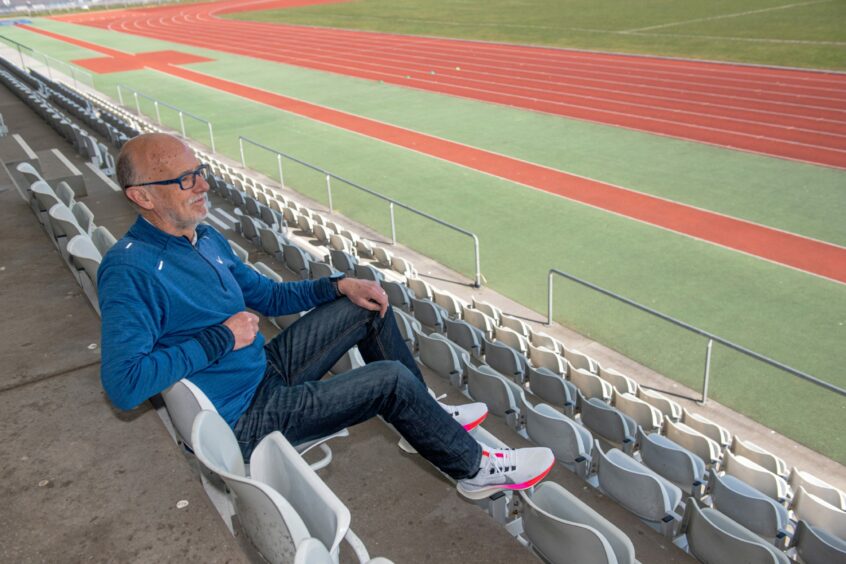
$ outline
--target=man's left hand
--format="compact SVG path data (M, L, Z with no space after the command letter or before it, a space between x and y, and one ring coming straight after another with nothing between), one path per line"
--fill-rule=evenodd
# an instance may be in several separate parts
M338 282L338 290L356 305L365 309L372 311L380 311L380 317L384 317L389 304L387 295L380 285L375 281L350 278L344 278Z

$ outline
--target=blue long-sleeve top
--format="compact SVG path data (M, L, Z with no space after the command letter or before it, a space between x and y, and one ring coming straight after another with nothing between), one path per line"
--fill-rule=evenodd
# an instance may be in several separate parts
M233 426L248 407L265 371L264 337L259 332L251 345L235 351L233 334L220 324L233 315L248 308L267 316L278 316L307 310L336 298L335 289L328 278L312 281L276 283L248 267L236 256L223 236L209 226L198 225L196 243L165 233L140 217L104 257L98 272L98 291L102 322L102 349L101 381L108 396L119 409L131 409L183 378L188 378L206 394L226 421Z

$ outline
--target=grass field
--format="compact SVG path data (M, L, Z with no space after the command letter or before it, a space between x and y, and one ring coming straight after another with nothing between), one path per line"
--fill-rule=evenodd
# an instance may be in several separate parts
M571 48L813 68L846 69L846 0L814 0L795 2L788 0L719 0L710 2L653 0L622 2L615 0L461 0L354 0L350 2L261 12L244 12L225 16L237 19L334 27L408 34L509 42Z
M491 177L151 71L97 76L97 86L112 97L119 82L213 120L219 149L232 157L238 156L237 135L243 135L315 163L480 234L483 270L491 287L539 311L545 311L546 270L552 266L563 269L833 382L845 385L846 287ZM192 66L200 71L617 184L837 243L845 243L845 172L427 93L57 22L39 21L45 28L130 52L173 48L210 57L216 61ZM844 419L846 402L717 347L714 358L712 397L842 462L846 461L846 442L839 433L820 433L827 423ZM557 283L555 319L693 388L700 384L705 342L562 281ZM400 240L469 275L473 256L465 240L400 213L398 220ZM360 195L338 192L334 203L344 214L387 232L387 210ZM3 34L64 60L94 56L91 52L20 30ZM324 179L303 169L288 166L285 177L293 187L318 200L325 201ZM248 150L248 163L273 175L276 161ZM199 127L192 132L202 141L206 133ZM162 115L175 126L176 115Z

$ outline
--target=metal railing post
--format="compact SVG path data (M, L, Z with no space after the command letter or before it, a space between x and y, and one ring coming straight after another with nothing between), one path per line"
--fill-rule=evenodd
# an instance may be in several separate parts
M389 206L390 214L391 231L392 241L391 245L396 245L397 240L396 235L395 213L394 210L394 202L390 202Z
M334 213L333 205L332 192L331 184L330 179L330 175L326 173L325 179L326 177L326 185L328 197L328 205L330 213Z
M20 44L17 44L17 51L18 51L21 62L21 68L26 68L26 67L20 46Z
M548 293L547 326L552 326L553 310L553 288L554 272L550 271L548 275Z
M122 91L121 85L119 83L117 86L117 90L120 106L125 107Z
M277 158L277 162L278 170L280 181L280 185L284 188L285 186L283 170L282 161L282 155L278 153L276 154Z
M481 281L480 258L480 245L478 237L473 233L474 248L475 262L475 266L474 287L479 288L481 287Z
M711 363L712 354L713 340L709 338L706 350L704 374L703 379L702 398L699 403L703 405L707 402Z
M212 154L216 154L216 149L212 124L209 120L208 125L210 140Z
M78 89L76 75L74 67L72 65L68 65L70 69L72 79L74 87L74 89Z
M183 137L187 137L184 119L184 115L182 111L178 112L179 117L181 130L182 134Z
M154 100L154 106L156 114L157 120L158 125L162 126L162 123L159 106L158 100Z
M243 138L239 136L239 146L241 161L242 167L246 168L245 152Z
M50 78L50 80L53 80L52 74L52 70L47 57L45 53L44 58L44 60L46 68L47 68L48 78Z
M139 96L137 91L133 93L136 105L137 113L139 117L142 115L141 109L140 107Z

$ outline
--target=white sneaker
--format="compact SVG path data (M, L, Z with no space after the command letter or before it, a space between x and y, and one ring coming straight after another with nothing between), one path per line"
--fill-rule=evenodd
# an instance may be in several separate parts
M485 403L479 402L455 406L442 403L438 402L445 411L451 414L456 421L463 426L465 430L470 431L479 425L488 416L488 409ZM402 436L398 444L400 449L409 454L416 454L416 451Z
M483 451L479 471L474 477L458 481L457 486L458 491L467 498L476 500L483 499L503 490L522 490L530 488L540 482L548 473L554 464L554 456L551 450L545 447L538 447L515 449L491 449L482 444Z
M485 403L478 402L462 405L450 405L438 402L445 411L453 416L454 420L463 426L465 430L469 431L481 424L488 414L488 409Z

